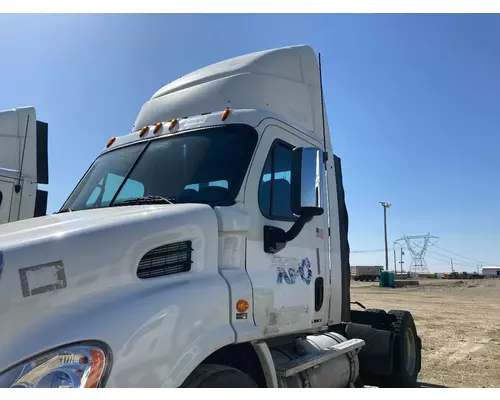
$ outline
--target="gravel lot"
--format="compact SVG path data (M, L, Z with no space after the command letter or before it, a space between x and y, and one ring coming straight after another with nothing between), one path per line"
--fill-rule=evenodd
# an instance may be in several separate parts
M500 279L476 280L428 280L420 280L420 286L395 289L378 288L378 282L367 283L351 281L351 296L353 301L359 301L368 308L397 309L406 309L412 313L423 345L423 356L422 368L419 378L422 386L467 387L500 387Z

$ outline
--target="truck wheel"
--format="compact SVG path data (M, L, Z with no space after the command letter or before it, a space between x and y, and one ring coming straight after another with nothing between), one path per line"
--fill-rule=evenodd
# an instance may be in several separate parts
M380 313L386 313L385 310L373 308L374 309L367 309L363 311L365 312Z
M237 369L223 365L213 364L200 364L190 375L182 385L183 388L258 388L257 383L247 374Z
M390 387L417 387L417 382L418 374L421 368L421 339L418 337L413 318L410 312L402 310L392 310L387 313L394 315L398 320L393 323L394 331L394 353L393 372L388 381Z

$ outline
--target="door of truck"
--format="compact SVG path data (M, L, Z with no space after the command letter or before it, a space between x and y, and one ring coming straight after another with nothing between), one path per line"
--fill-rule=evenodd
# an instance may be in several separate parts
M254 294L253 312L255 323L262 333L269 336L302 330L322 325L326 320L328 312L328 301L325 294L329 293L328 281L327 248L328 230L326 220L326 212L307 223L298 236L277 253L269 254L264 251L264 225L278 227L288 231L296 219L290 209L290 184L292 153L293 147L316 147L301 136L278 125L268 125L261 139L251 167L245 191L245 207L252 217L252 221L247 243L247 272L251 280Z

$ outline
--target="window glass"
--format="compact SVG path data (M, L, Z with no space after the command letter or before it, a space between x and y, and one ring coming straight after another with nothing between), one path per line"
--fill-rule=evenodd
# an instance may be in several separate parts
M262 177L259 188L259 206L263 215L271 219L281 219L288 220L297 218L291 211L290 196L291 168L293 147L277 142L271 149L266 160Z
M89 170L63 207L72 211L100 207L108 207L112 200L114 205L119 205L120 201L152 196L166 197L175 203L202 203L214 206L228 206L234 204L253 154L258 137L255 129L244 125L226 125L228 126L193 131L127 146L101 155ZM122 187L125 176L127 179Z
M111 173L109 173L106 177L101 179L89 198L86 203L86 207L92 207L98 203L101 207L109 204L125 177ZM144 196L144 186L142 183L129 179L128 179L117 197L116 201L121 201L140 197Z

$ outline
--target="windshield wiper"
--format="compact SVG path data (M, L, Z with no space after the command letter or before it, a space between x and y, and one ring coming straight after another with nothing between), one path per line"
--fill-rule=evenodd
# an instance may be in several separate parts
M110 207L118 206L135 205L161 204L175 204L175 198L167 198L160 196L144 196L146 197L141 197L133 199L124 200L116 202L110 205Z
M55 213L56 214L70 212L71 212L73 211L69 208L64 208Z

